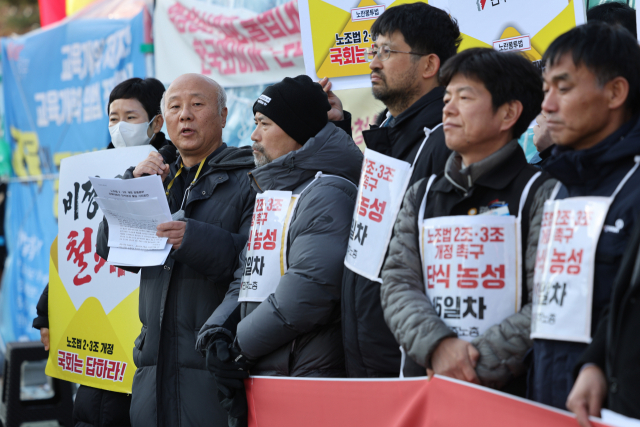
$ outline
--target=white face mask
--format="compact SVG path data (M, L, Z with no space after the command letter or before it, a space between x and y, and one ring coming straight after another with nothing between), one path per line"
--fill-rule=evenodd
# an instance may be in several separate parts
M112 142L115 148L138 146L149 144L153 135L151 127L156 117L155 115L149 123L144 123L134 124L123 121L121 121L109 128Z

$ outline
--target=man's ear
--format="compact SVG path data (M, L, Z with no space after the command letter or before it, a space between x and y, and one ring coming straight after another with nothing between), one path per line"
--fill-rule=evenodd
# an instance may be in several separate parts
M160 132L163 126L164 122L162 115L158 115L154 121L154 123L152 129L154 134Z
M629 92L629 84L627 80L622 76L618 76L606 83L605 87L608 104L608 107L613 110L622 107L625 103L628 98Z
M223 129L226 125L226 121L228 113L228 108L226 107L222 109L221 116L221 121L222 127Z
M521 116L523 110L523 106L521 102L517 100L513 100L502 105L497 112L501 117L502 123L500 130L503 131L511 130Z
M429 79L437 75L440 68L440 61L439 57L435 54L430 54L421 58L421 62L423 63L422 76L424 80Z

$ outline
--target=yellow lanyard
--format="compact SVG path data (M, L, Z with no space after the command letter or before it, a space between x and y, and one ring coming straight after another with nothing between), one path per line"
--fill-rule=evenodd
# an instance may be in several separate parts
M180 175L182 171L184 166L182 162L180 168L167 187L166 194L167 197L169 194L169 192L173 185L176 178ZM202 160L195 176L189 187L190 187L194 184L197 179L206 160L206 158Z

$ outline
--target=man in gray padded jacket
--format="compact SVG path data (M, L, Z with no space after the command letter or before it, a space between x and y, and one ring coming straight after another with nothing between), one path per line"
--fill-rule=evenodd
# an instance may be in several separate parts
M240 266L224 300L201 329L197 345L199 349L207 351L207 365L216 378L222 403L229 411L231 425L241 425L246 415L246 401L241 380L249 368L252 375L319 377L346 376L341 334L340 305L342 271L363 157L349 135L328 121L329 101L321 86L306 76L298 76L267 87L253 106L256 128L252 136L256 169L249 174L257 195L249 241L240 258Z
M547 174L528 164L517 140L540 110L543 97L541 77L531 63L519 54L499 53L490 49L469 49L450 59L441 70L441 83L446 86L443 115L443 125L447 146L454 151L447 162L444 173L418 182L408 190L395 225L394 234L382 272L381 300L386 321L403 350L408 354L404 375L417 376L439 374L519 394L524 395L524 356L532 344L530 337L531 296L537 243L544 202L556 183Z

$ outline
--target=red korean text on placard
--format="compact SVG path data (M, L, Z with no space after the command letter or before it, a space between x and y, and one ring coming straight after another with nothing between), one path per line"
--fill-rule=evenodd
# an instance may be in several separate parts
M436 264L438 265L427 265L427 288L434 288L436 284L441 285L448 289L450 282L450 265Z
M127 363L89 356L86 357L86 366L85 375L91 377L119 382L123 381L127 366Z
M253 225L255 224L259 225L263 225L267 222L268 218L268 213L266 212L259 212L257 213L253 213L251 223L251 227L255 226Z
M485 265L484 272L481 268L467 267L461 264L457 264L457 287L463 289L475 289L481 284L484 289L502 289L505 285L505 265L503 264L497 266L489 265Z
M387 202L385 201L381 201L378 199L376 197L372 203L370 199L363 196L360 201L358 212L360 216L364 216L370 219L375 222L381 222L384 214Z
M438 228L428 229L427 232L427 244L442 243L450 243L451 239L452 229L449 227L436 227Z
M583 255L583 249L577 250L572 248L570 252L566 252L559 251L555 248L553 248L550 263L549 272L553 274L559 274L565 272L568 274L575 275L579 274L581 270L581 266Z
M79 358L78 354L75 353L58 350L58 366L62 368L63 371L72 372L72 373L81 374L83 373L84 359Z
M330 49L330 62L338 64L340 66L356 64L366 63L364 56L366 51L367 50L356 45L350 45L352 46L336 47Z
M265 231L257 231L253 236L253 249L256 250L264 249L265 250L274 250L276 247L277 229L268 229Z
M80 239L80 232L72 230L67 237L69 241L67 244L66 249L68 252L66 260L71 261L81 269L73 278L73 285L80 286L91 282L92 277L88 272L84 273L89 265L85 257L86 255L90 261L90 255L95 246L92 246L92 239L93 229L89 227L85 227L82 231L82 236ZM107 262L96 253L98 252L93 252L95 264L93 270L97 274L104 265ZM117 277L121 277L125 275L125 271L110 264L110 274L117 273Z
M358 118L353 124L352 129L352 133L354 137L354 141L356 145L360 145L364 143L364 138L361 131L369 129L369 126L373 121L372 117L367 116L364 118Z
M465 259L474 258L478 260L481 255L484 255L484 244L470 244L460 243L456 245L456 257Z

